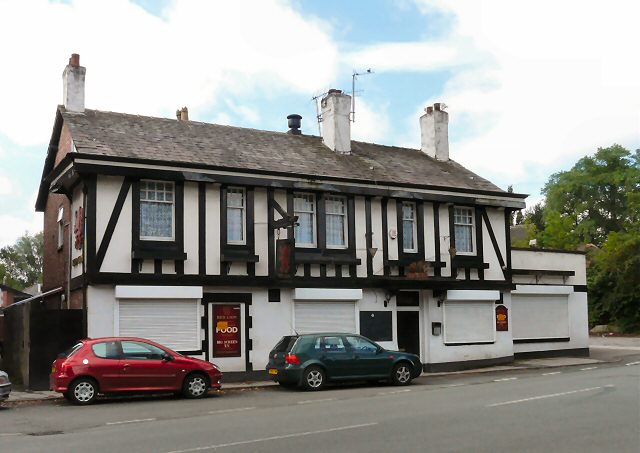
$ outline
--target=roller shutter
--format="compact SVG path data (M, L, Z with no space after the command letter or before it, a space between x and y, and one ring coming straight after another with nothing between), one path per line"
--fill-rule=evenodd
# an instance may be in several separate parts
M198 300L120 300L118 309L119 336L129 336L145 338L159 343L176 351L195 351L201 349L200 331L201 326Z
M514 340L550 339L569 338L568 295L532 295L512 294L512 312L513 336Z
M473 343L491 343L495 341L494 305L494 301L452 301L446 300L444 304L444 340L446 344Z
M295 302L295 330L300 334L306 333L329 332L341 332L356 333L356 311L354 302Z

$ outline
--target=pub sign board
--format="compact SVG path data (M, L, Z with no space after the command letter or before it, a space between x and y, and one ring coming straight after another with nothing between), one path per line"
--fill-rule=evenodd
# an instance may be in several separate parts
M276 273L278 278L287 279L292 278L295 273L295 262L294 258L295 242L291 239L278 239L276 242Z
M496 315L496 331L508 331L508 309L503 305L499 305L495 307Z
M241 308L239 304L213 304L213 357L239 357L242 355L241 350L242 345L241 334Z

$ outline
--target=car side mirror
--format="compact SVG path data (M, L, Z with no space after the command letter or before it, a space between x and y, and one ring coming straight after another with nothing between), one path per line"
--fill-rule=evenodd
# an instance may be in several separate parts
M165 361L169 362L174 360L174 357L167 353L166 353L162 355L162 360Z

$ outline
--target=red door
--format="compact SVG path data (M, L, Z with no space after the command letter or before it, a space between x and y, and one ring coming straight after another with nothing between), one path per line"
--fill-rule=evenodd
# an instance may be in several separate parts
M152 344L136 341L122 341L121 380L123 390L172 390L179 389L180 383L178 380L178 374L181 368L172 361L168 361L161 359L166 352Z

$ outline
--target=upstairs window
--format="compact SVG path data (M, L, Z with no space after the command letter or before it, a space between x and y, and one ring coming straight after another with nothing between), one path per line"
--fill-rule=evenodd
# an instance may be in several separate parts
M473 235L474 224L473 217L474 212L473 208L460 208L456 207L454 210L455 248L457 253L467 254L471 254L474 252Z
M227 191L227 243L230 244L242 245L246 244L245 226L246 224L246 191L242 188L228 188Z
M415 203L409 202L403 202L402 205L403 250L405 252L417 252L417 239L416 216L416 207Z
M347 226L346 215L347 211L346 198L338 196L327 196L325 199L326 221L326 244L327 248L346 248L347 244Z
M294 195L294 215L298 216L298 221L295 227L295 245L298 247L316 247L316 205L314 194L299 193Z
M57 219L57 232L58 230L57 239L57 245L58 249L62 249L64 242L64 207L60 206L58 210Z
M174 240L174 184L171 182L153 181L140 181L140 238L148 240L163 240L167 241Z

